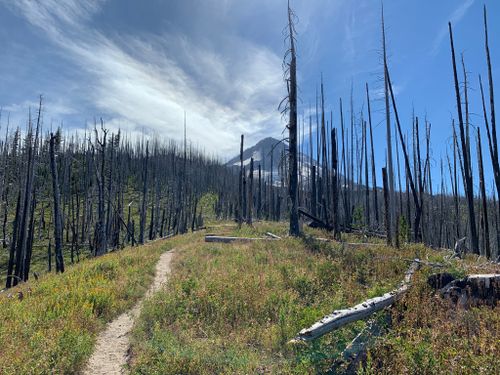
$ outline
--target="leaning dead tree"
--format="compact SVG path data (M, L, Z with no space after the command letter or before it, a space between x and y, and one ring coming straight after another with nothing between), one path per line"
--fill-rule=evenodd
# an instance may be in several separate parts
M471 249L475 254L479 254L479 243L477 233L476 221L474 204L473 183L471 164L470 149L463 118L462 106L462 102L459 85L453 39L452 26L449 22L449 31L452 61L454 82L458 116L458 121L460 136L464 186L468 210L468 217L471 245Z

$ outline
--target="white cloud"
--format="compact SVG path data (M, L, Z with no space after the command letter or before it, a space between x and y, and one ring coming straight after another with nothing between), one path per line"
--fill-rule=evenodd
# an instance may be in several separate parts
M224 53L201 45L184 35L147 35L137 36L121 35L112 39L91 27L91 17L99 11L102 1L50 0L42 2L22 0L7 5L45 33L49 39L59 47L62 55L69 58L85 72L89 79L80 86L82 93L103 115L110 127L119 127L131 134L139 133L143 130L174 139L181 139L183 132L183 113L188 112L188 136L209 151L227 155L233 154L238 147L239 134L244 133L249 143L257 141L265 135L280 134L283 127L276 107L284 93L280 57L268 49L236 36L229 36L221 38L225 46Z
M449 22L454 26L460 22L463 18L469 9L474 3L475 0L466 0L457 8L453 11L449 17ZM438 52L441 45L448 34L448 26L447 24L441 28L441 29L434 40L431 51L431 55L435 56Z

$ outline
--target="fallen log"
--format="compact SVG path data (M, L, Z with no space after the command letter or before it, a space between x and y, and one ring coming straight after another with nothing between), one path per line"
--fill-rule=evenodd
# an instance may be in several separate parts
M370 237L382 239L386 239L387 235L384 233L372 231L349 228L342 227L342 230L346 233L351 233L363 235L367 237Z
M324 229L328 231L333 231L333 226L316 217L308 212L303 208L298 209L299 214L311 220L311 223L307 224L312 228ZM361 230L347 227L340 225L341 231L345 233L352 233L364 235L368 237L373 237L383 239L387 237L385 233L375 232L376 231Z
M266 237L259 238L239 237L224 236L206 235L205 238L205 242L217 242L221 243L242 242L263 241L275 241L278 239L274 238Z
M375 243L361 242L348 242L338 241L334 239L317 237L314 237L314 240L321 242L332 242L337 243L341 245L355 248L356 247L367 247L380 245Z
M312 221L309 225L310 227L314 228L318 228L325 229L329 231L333 231L334 228L320 219L314 216L306 211L302 208L298 209L299 214L300 214L306 217Z
M382 322L374 318L369 320L366 326L346 347L337 360L336 360L328 373L333 373L356 374L360 364L366 360L367 350L369 346L373 344L378 337L386 333L386 326L390 324L390 315L386 314Z
M281 237L274 234L270 232L266 232L266 235L272 238L277 239L282 239Z
M425 265L431 267L441 268L445 267L445 265L440 263L430 262L417 259L405 259L406 262L416 262L422 265Z
M338 242L332 239L318 237L314 237L314 240L321 242Z
M409 287L413 275L419 267L419 259L416 259L410 266L406 273L403 281L398 288L381 296L369 299L349 309L337 310L331 314L326 316L308 328L301 330L297 336L289 342L292 343L311 341L352 322L366 318L375 313L391 305L405 293Z

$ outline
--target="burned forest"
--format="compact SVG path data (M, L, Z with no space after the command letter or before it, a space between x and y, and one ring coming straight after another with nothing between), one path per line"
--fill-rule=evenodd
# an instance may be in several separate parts
M129 0L73 0L8 3L0 0L0 38L7 47L0 59L0 355L0 374L436 374L497 374L500 367L500 159L497 134L495 89L500 77L499 4L469 0L455 4L416 2L299 2L176 1L135 3Z

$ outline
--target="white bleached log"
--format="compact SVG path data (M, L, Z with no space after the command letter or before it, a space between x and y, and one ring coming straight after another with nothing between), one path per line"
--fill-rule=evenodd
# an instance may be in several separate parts
M281 237L274 234L270 232L266 232L266 235L274 239L282 239Z
M355 306L348 309L336 310L331 314L326 316L308 328L301 330L297 336L289 342L292 343L310 341L318 338L332 331L355 321L363 319L382 309L391 305L406 292L410 284L412 276L419 267L421 261L417 258L410 266L406 273L403 281L398 288L381 296L369 299Z

